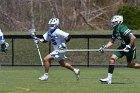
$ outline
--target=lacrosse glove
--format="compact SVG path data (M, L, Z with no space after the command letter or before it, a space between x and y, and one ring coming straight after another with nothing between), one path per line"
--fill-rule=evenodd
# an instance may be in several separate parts
M129 45L125 45L127 46L123 49L124 51L125 52L129 52L131 48L131 46Z
M41 39L37 37L34 37L34 41L36 44L40 44L39 43Z
M3 42L5 43L1 44L1 51L7 53L7 52L9 45L7 42Z
M67 49L66 44L65 43L61 43L58 47L60 50L64 50Z
M102 45L99 49L98 51L102 53L104 53L104 49L107 48L106 45Z

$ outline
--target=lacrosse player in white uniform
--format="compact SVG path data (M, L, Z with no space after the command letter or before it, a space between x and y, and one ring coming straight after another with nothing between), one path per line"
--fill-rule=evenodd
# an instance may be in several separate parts
M4 36L0 28L0 48L1 46L0 51L3 52L7 53L7 52L9 45L7 42L5 42Z
M40 38L36 37L35 39L35 43L39 44L37 43L41 42L44 43L50 41L51 41L54 49L55 50L51 52L51 53L44 57L45 71L45 72L40 78L39 76L39 80L47 80L49 75L48 74L49 69L51 60L56 59L60 60L58 61L61 66L66 68L74 72L75 75L77 80L79 79L80 70L76 68L75 68L70 64L66 62L65 61L66 57L67 58L64 53L61 52L60 54L57 50L63 50L67 49L66 45L66 41L67 43L70 39L71 38L69 34L59 29L59 19L57 18L53 18L49 20L48 25L49 25L49 29L43 36L43 38Z

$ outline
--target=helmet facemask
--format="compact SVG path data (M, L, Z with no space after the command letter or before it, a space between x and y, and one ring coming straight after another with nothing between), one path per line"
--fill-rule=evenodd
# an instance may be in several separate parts
M57 18L53 18L49 20L48 24L50 29L54 29L58 27L59 25L59 19Z
M115 27L119 25L119 24L116 20L115 22L111 22L112 27Z
M52 29L54 29L59 26L56 25L54 24L49 24L49 28Z

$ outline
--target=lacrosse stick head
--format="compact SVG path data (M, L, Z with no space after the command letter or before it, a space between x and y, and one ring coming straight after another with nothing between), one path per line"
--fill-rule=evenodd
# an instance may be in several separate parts
M31 34L32 38L35 38L35 32L36 32L34 28L33 28L29 30L30 34Z
M29 28L29 32L34 33L36 32L34 28L30 29Z
M36 32L34 28L33 28L28 31L32 34L34 34Z

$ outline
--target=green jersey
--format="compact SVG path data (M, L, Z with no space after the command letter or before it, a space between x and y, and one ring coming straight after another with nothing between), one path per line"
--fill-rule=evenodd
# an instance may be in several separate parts
M114 28L113 29L112 39L115 40L116 39L121 40L121 47L124 48L126 47L126 44L127 46L130 42L130 35L131 31L126 25L122 24L120 24L120 25ZM131 49L134 49L135 47L134 43L131 47Z

